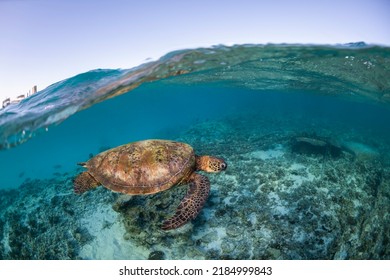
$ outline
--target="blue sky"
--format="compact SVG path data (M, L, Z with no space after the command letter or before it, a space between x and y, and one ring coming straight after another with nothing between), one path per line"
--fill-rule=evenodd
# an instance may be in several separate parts
M257 43L305 43L330 44L362 41L390 46L390 0L333 0L325 1L251 0L225 1L141 0L69 0L65 1L47 0L0 0L0 100L26 92L35 84L42 89L53 83L83 72L98 68L130 68L143 62L148 58L157 58L172 50L222 44Z

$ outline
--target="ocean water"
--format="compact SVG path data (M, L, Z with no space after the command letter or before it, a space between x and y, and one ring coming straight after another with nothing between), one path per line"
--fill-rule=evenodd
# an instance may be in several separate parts
M156 60L128 70L95 70L58 82L15 105L10 105L0 112L0 259L390 259L390 48L357 43L336 46L278 45L239 45L176 51ZM188 143L199 153L223 157L229 163L226 171L208 175L211 183L211 194L197 218L178 230L162 231L160 227L163 220L172 215L187 189L184 185L155 195L123 197L102 187L82 195L73 194L73 179L83 169L76 165L107 149L142 139L169 139Z

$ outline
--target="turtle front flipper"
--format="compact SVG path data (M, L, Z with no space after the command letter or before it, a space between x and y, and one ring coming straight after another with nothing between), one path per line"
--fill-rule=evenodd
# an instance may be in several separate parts
M210 184L209 179L205 176L197 173L193 173L191 177L190 187L186 195L179 205L174 216L167 220L163 222L162 229L167 230L175 229L185 224L190 220L194 219L198 214L202 208L209 194L210 188Z
M95 188L100 185L88 172L83 172L77 176L74 180L74 192L77 194L81 194L91 189Z

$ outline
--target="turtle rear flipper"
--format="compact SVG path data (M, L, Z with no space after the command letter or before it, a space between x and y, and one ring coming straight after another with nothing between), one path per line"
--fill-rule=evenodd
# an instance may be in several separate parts
M191 177L190 187L186 195L181 202L176 210L176 212L173 217L163 222L162 229L167 230L175 229L183 225L196 217L202 208L209 194L210 188L210 183L207 177L197 173L193 173Z
M74 192L77 194L81 194L96 187L100 185L88 172L83 172L77 176L74 181Z

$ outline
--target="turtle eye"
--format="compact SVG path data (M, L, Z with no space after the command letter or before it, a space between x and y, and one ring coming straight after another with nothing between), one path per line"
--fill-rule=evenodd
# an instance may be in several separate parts
M227 164L224 162L223 161L220 165L220 169L223 170L225 170L227 168Z

